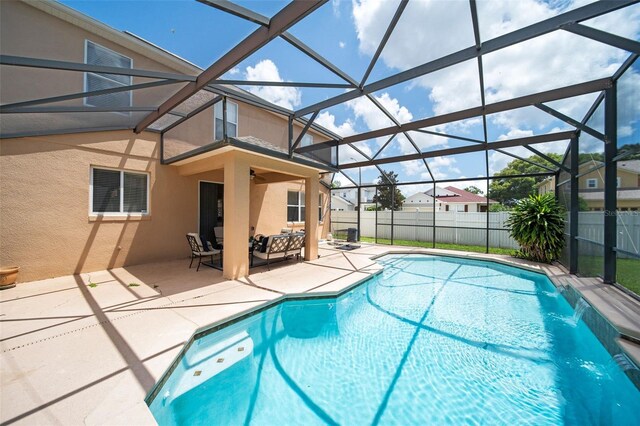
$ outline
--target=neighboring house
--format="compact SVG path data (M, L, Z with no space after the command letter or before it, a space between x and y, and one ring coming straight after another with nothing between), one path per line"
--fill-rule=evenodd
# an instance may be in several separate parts
M318 174L334 170L326 164L298 155L288 158L288 117L265 109L263 100L234 86L216 86L215 91L201 90L140 133L130 130L150 112L132 109L158 105L185 83L178 80L168 85L66 100L52 105L70 108L71 112L62 111L3 115L0 127L0 181L1 185L0 264L21 266L20 280L25 281L186 257L189 251L185 234L191 231L211 235L214 227L224 226L224 277L231 278L248 274L247 242L250 235L279 233L282 228L305 229L309 242L306 256L315 257L314 241L328 233L329 189L319 183ZM0 33L2 55L62 61L70 63L127 68L178 75L197 76L202 69L135 36L114 29L57 2L6 1L2 5ZM3 65L0 86L3 105L55 96L115 88L148 82L148 78L92 72L64 71ZM321 127L312 125L303 145L335 136ZM227 97L227 139L223 139L222 98ZM294 136L302 130L304 123L294 122ZM105 108L105 112L82 112L93 107ZM187 120L182 119L195 110L201 111Z
M621 211L640 211L640 160L624 160L617 163L617 177L616 181L617 189L617 209ZM578 184L578 195L586 204L588 211L600 211L604 210L604 170L602 162L592 160L583 163L579 165L579 174L585 174L579 177ZM538 193L542 194L555 191L555 178L551 177L541 182L537 185Z
M497 201L488 199L486 197L469 192L452 186L448 186L443 189L449 193L440 193L436 190L436 200L442 203L445 211L470 212L486 212L487 210L488 204L497 204Z
M432 195L425 192L419 192L406 198L403 203L402 208L403 211L433 211L434 205L434 199ZM436 205L436 211L439 211L442 203L438 202Z
M358 195L357 188L336 188L332 190L332 194L341 198L349 202L354 206L354 210L358 205ZM375 203L373 200L376 192L375 188L361 188L360 195L361 193L361 200L360 205L363 211L370 207L374 207Z
M546 193L554 193L555 191L555 176L551 176L546 178L540 182L536 185L538 194L542 195Z
M487 212L487 198L452 186L443 188L435 186L435 205L436 211L478 212ZM420 211L433 211L433 200L434 188L427 191L414 194L405 199L402 209L406 211L411 211L417 209ZM497 204L496 200L488 200L490 204Z
M351 211L355 210L355 205L348 200L337 195L331 195L331 211Z
M624 211L636 211L640 210L640 160L625 160L617 162L617 177L616 181L617 191L617 210ZM591 161L580 164L579 169L579 173L587 173L580 177L578 185L579 191L579 195L586 203L590 211L600 211L604 210L604 169L601 162Z

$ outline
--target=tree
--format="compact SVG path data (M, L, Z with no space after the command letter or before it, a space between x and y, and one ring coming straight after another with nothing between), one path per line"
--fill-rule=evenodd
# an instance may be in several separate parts
M523 199L536 192L536 185L546 178L543 176L537 176L535 177L505 178L498 178L493 180L489 186L488 197L508 206L513 206L517 200ZM512 161L503 169L495 174L495 176L509 176L545 172L549 171L541 167L534 165L522 160L517 159ZM536 155L528 157L529 161L555 169L558 167ZM558 162L562 162L562 155L558 154L550 153L547 156Z
M499 203L494 203L496 204L491 204L489 210L491 212L495 212L510 211L512 208Z
M599 162L604 162L604 154L602 153L597 152L593 152L591 153L579 153L578 157L579 159L578 164L582 164L588 162L594 161Z
M552 193L547 193L543 195L533 195L517 202L505 224L509 231L511 237L519 243L520 249L515 256L538 262L544 262L549 263L558 258L565 242L564 237L564 212Z
M481 189L475 186L469 186L463 189L465 191L478 195L483 195L484 193Z
M341 182L336 180L335 179L332 183L331 181L331 187L332 189L336 189L341 187Z
M623 157L628 160L635 159L640 159L640 142L635 144L629 144L621 146L618 151L618 156Z
M587 202L584 198L579 196L578 199L578 210L581 211L589 211L589 207Z
M392 171L387 172L383 171L384 175L380 175L377 182L378 185L385 185L378 188L377 192L373 199L373 201L379 204L382 209L400 210L404 201L405 197L397 187L396 185L390 185L388 183L397 184L398 182L398 175Z

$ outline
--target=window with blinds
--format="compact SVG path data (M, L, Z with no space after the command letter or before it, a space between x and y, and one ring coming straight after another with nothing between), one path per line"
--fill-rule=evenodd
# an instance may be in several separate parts
M237 137L238 131L238 104L228 101L227 102L227 137ZM221 100L214 105L214 130L215 140L218 141L224 139L223 130L223 104Z
M89 65L93 65L126 68L132 68L132 59L92 42L86 39L85 50L85 62ZM100 73L85 72L85 91L92 91L132 85L132 76ZM85 98L85 104L98 107L127 107L132 105L131 91L123 91L97 96L92 96Z
M93 214L131 214L129 213L146 214L148 211L148 175L144 173L137 173L119 170L92 168L91 173L91 209Z
M288 191L287 198L287 222L303 222L305 217L305 193L296 191Z

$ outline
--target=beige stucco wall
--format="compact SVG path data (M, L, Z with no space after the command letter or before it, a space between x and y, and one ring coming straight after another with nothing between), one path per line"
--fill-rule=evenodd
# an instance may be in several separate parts
M178 167L160 165L160 135L152 133L135 134L130 131L112 131L7 139L0 140L0 265L17 265L21 267L20 282L74 273L94 271L127 265L187 257L189 252L184 234L198 229L198 180L223 182L223 170L203 171L186 176L180 174ZM3 54L83 63L86 38L133 59L134 68L172 72L196 74L197 70L131 38L77 18L73 23L61 18L64 12L54 16L24 2L1 0L0 5L0 47ZM149 172L149 215L129 218L89 215L90 169L91 165ZM0 84L2 104L84 91L84 73L2 66ZM251 223L259 233L274 233L285 227L302 228L303 224L287 224L286 219L286 190L304 185L286 183L263 185L251 184ZM283 147L287 146L287 119L239 102L239 136L251 135ZM209 108L166 137L165 142L175 135L192 148L213 142L213 110ZM176 91L178 86L167 86L134 93L133 105L156 105ZM330 225L328 220L320 224L319 236L325 236ZM82 105L82 99L56 103L56 105ZM36 115L28 115L25 124L35 123ZM63 113L45 119L62 120ZM328 196L324 195L325 210L328 210ZM317 140L325 140L319 134L312 132ZM133 84L149 80L134 78Z
M132 59L134 68L167 72L195 74L195 69L176 64L161 63L147 56L125 47L110 40L29 5L23 1L5 0L0 2L0 46L1 54L85 63L85 40L89 40ZM2 103L7 103L67 94L84 91L84 72L78 72L3 66L0 87L2 94ZM181 84L136 91L133 95L133 105L142 106L157 104L179 88ZM83 99L77 99L58 103L54 105L82 105ZM133 84L151 81L151 80L134 77Z
M579 189L581 190L588 189L587 184L587 179L596 179L597 181L598 189L602 190L604 186L604 167L579 177ZM638 178L638 174L619 168L617 170L617 177L621 179L620 188L637 188L639 183Z
M187 177L179 176L175 168L159 165L159 139L157 135L145 133L137 136L127 131L82 134L0 140L0 264L21 266L20 280L24 281L68 274L188 256L185 233L197 230L198 180L219 180L220 173L205 173ZM149 208L149 216L125 218L104 216L93 217L89 215L90 165L148 172L150 181Z
M91 31L45 12L23 1L1 0L0 5L0 50L2 54L83 63L85 62L85 40L89 40L132 59L134 68L156 71L197 75L198 69L176 59L167 58L156 49L121 33L103 38L104 31ZM83 72L77 72L35 68L1 66L0 90L3 104L81 92L85 90ZM266 111L245 103L231 101L238 103L238 136L254 136L284 148L288 148L288 126L286 117ZM213 108L212 106L165 134L165 159L213 142ZM132 106L156 106L176 92L184 83L133 91ZM77 127L103 126L108 122L109 116L118 118L118 122L122 123L126 117L105 113L80 115L76 114L56 114L46 119L67 120ZM39 114L10 118L22 120L22 130L38 130L28 124L44 118ZM83 98L51 104L56 106L83 105ZM328 139L312 129L310 131L316 142ZM138 112L131 115L134 124L147 114ZM133 77L132 84L153 81L149 79ZM302 129L302 125L294 123L294 138Z
M286 117L267 111L246 103L234 100L228 100L238 105L238 137L251 136L261 139L281 148L288 149L288 123ZM188 152L197 148L214 142L214 126L213 122L214 108L210 107L170 130L165 135L165 159ZM315 143L327 140L327 137L310 128L308 133L313 136ZM302 125L296 122L294 126L294 141L303 129Z
M266 185L257 185L252 182L251 191L251 205L250 224L256 229L252 232L256 234L269 235L280 233L282 228L290 228L296 231L304 229L304 222L287 222L287 195L288 191L292 191L305 192L305 186L304 181L297 181L295 182L289 182L277 183ZM318 227L318 232L319 238L325 238L330 229L329 192L324 186L320 186L320 191L323 195L322 198L323 202L322 209L323 215Z
M224 182L222 170L181 177L177 167L159 164L159 136L148 132L137 136L128 131L118 131L0 140L0 266L17 265L21 267L20 281L25 281L136 264L187 257L189 252L184 234L198 230L198 189L200 180ZM90 215L90 169L92 165L150 173L149 215L130 218ZM291 224L286 221L287 190L304 190L304 182L257 185L252 181L250 191L250 223L258 234L279 233L283 227L304 228L304 223ZM329 220L319 223L319 235L324 238L329 228ZM325 213L328 209L327 190L321 186Z
M555 192L555 176L551 176L551 177L544 180L538 185L538 194L542 195L543 194L551 192Z

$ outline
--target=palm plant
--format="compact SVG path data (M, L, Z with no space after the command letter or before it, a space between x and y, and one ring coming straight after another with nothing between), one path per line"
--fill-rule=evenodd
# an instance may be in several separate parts
M520 249L515 256L534 261L549 263L558 258L564 245L564 219L562 209L551 192L543 195L532 195L527 198L518 201L514 207L509 218L504 224L509 228L510 234L520 245Z

